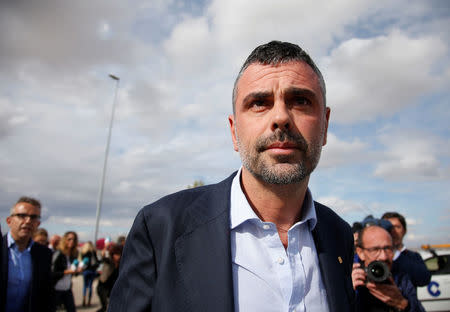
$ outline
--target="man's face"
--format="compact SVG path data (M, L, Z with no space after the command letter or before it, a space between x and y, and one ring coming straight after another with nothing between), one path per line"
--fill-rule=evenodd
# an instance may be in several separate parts
M358 255L363 262L365 266L376 260L385 262L391 269L393 258L393 248L392 239L390 235L387 231L380 227L376 226L371 226L364 231L362 239L363 240L363 244L362 248L358 247L357 250Z
M354 232L353 234L354 240L354 244L355 248L357 247L359 232Z
M28 241L32 236L34 232L40 224L39 218L33 220L31 216L40 216L40 209L28 203L19 203L14 206L13 213L6 220L11 232L12 237L17 241ZM22 215L22 217L17 215L17 214Z
M393 226L391 232L393 240L394 246L399 246L402 244L403 238L406 232L403 226L400 222L398 218L388 218L387 220L391 222Z
M234 149L240 153L244 168L257 178L271 184L287 184L300 182L309 177L319 161L322 146L326 144L327 131L329 116L329 108L325 108L322 93L317 75L305 62L291 62L276 66L256 64L250 65L243 73L238 83L235 107L235 114L229 116L230 128L233 141Z
M52 248L57 248L58 245L61 239L62 238L58 235L53 235L50 240L50 244L54 247Z

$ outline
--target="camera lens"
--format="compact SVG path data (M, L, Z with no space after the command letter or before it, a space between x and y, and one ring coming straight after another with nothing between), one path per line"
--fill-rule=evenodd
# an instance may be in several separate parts
M386 263L381 261L373 261L367 266L366 270L368 279L374 282L380 283L386 281L390 275L390 272L388 267Z

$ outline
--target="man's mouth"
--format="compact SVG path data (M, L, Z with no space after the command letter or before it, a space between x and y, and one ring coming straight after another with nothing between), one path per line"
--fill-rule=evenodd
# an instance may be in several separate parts
M296 143L292 142L275 142L266 147L266 149L299 149L299 147Z
M295 134L278 131L268 137L259 139L256 146L258 152L263 152L266 150L270 150L273 152L279 152L282 154L286 153L290 153L294 150L307 151L307 144L304 138L299 134Z

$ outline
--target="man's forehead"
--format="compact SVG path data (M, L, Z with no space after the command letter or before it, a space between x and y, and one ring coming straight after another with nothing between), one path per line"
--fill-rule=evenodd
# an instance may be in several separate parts
M39 208L29 203L23 202L18 202L14 207L14 209L17 213L17 211L34 210L40 210Z
M398 218L394 217L390 218L388 218L388 222L389 220L392 224L397 223L395 224L400 224L400 222Z
M243 72L241 77L240 82L247 82L260 79L267 77L272 78L279 78L280 74L295 75L302 76L310 80L316 80L319 84L319 78L313 70L307 63L299 61L291 61L293 62L288 62L276 64L269 64L253 63L248 66Z
M237 87L237 100L242 101L249 93L256 92L272 92L274 88L280 88L282 89L294 87L311 90L315 94L318 99L322 99L322 91L320 87L320 81L318 76L309 65L303 62L294 61L294 62L281 63L276 65L270 64L266 64L254 63L248 66L240 78Z
M387 242L391 243L392 239L389 233L384 229L378 226L371 226L365 230L363 237L363 245L370 244L383 243Z

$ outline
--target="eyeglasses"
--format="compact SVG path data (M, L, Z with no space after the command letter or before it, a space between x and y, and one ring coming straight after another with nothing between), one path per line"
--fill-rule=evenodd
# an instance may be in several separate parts
M385 246L383 247L374 247L368 248L360 247L361 249L366 250L368 254L372 257L376 257L380 254L381 250L384 250L385 253L389 253L389 254L393 253L394 249L394 247L392 246Z
M12 217L16 216L17 217L22 220L25 220L26 218L30 218L31 221L36 221L40 220L41 216L40 215L32 214L17 213L15 214L11 214Z

